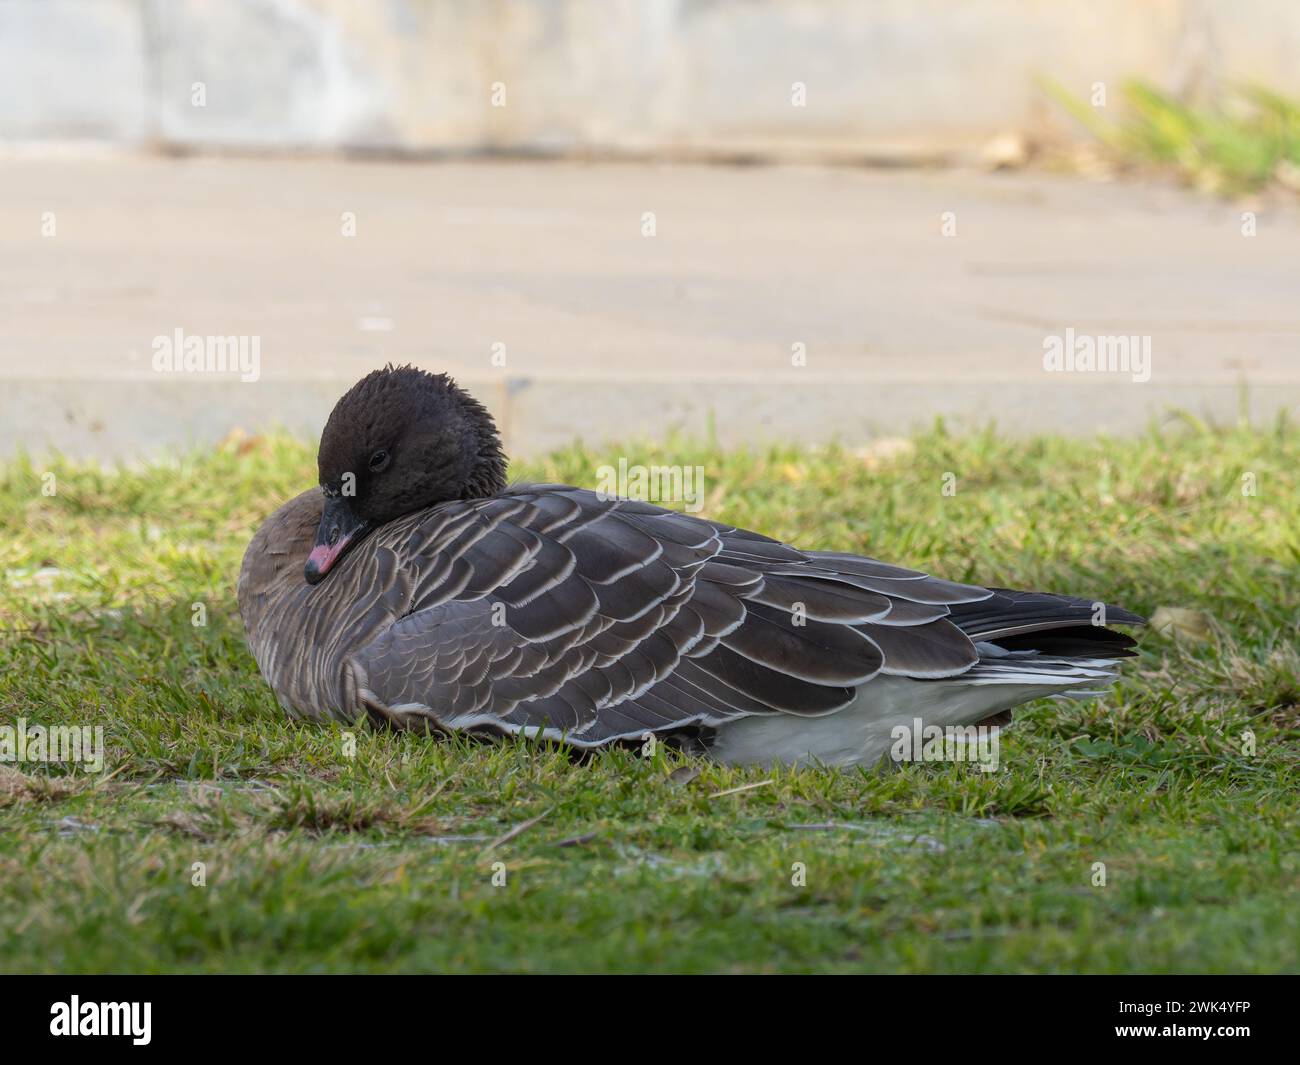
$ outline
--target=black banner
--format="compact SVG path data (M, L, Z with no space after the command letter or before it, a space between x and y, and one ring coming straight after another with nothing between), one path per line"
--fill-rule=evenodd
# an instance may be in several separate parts
M7 1043L48 1052L61 1043L85 1052L109 1042L129 1052L206 1050L236 1052L244 1049L345 1052L352 1047L374 1053L376 1024L410 1035L443 1027L453 1040L471 1033L496 1049L503 1038L529 1039L525 1029L562 1029L579 1038L586 1022L596 1031L629 1030L647 1022L665 1038L665 1051L691 1025L739 1042L746 1034L779 1035L788 1030L792 1050L811 1036L819 1047L840 1028L848 1039L878 1036L926 1048L1054 1044L1025 1042L1042 1037L1071 1052L1115 1044L1175 1044L1180 1053L1197 1044L1221 1053L1272 1045L1293 1031L1294 984L1287 980L1245 977L868 977L850 992L859 1004L850 1010L843 994L802 1005L788 982L782 990L781 1020L742 1008L733 1022L723 1023L725 993L693 1023L685 1019L696 1010L662 1009L664 991L612 995L622 1006L605 1016L591 997L586 1021L564 1016L563 1000L555 1000L556 1015L537 1009L536 989L520 986L487 994L465 977L455 981L426 974L423 979L355 976L179 977L114 976L3 978ZM515 1010L531 1018L522 1025L502 1025L487 1016Z

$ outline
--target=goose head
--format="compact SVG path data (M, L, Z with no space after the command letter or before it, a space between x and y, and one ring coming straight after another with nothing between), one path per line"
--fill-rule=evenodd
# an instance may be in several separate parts
M409 366L397 368L390 366L365 376L338 401L324 427L318 453L319 481L325 500L317 536L303 570L309 584L321 582L341 558L371 531L402 516L447 501L491 496L505 487L505 460L496 426L485 408L444 374L432 374Z

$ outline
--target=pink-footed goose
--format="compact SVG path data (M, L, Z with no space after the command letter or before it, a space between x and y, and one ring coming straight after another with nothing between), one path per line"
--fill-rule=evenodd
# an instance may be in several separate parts
M890 747L896 725L971 725L1041 696L1095 694L1113 681L1117 659L1130 655L1131 638L1098 625L1092 599L957 584L853 554L799 550L762 535L637 502L561 485L505 484L506 461L488 411L444 375L391 367L369 374L337 402L319 447L319 485L285 504L256 531L243 561L237 593L250 647L264 676L289 715L492 735L542 735L581 749L655 736L731 763L874 764ZM1107 606L1109 622L1140 625L1142 617Z

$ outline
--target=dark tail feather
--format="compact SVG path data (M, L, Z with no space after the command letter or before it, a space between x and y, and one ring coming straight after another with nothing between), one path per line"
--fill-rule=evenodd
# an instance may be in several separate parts
M1146 619L1123 608L1073 596L997 588L990 598L978 602L951 605L951 619L970 639L993 643L1008 650L1034 650L1044 654L1092 657L1132 657L1135 642L1130 636L1104 628L1106 624L1145 625Z

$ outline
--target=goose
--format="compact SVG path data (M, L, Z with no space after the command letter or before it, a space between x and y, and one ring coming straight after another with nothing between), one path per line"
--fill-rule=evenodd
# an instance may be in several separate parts
M1138 614L1080 597L961 584L852 553L799 549L761 534L638 501L559 484L508 483L500 436L488 410L447 376L392 364L363 378L338 401L324 427L318 451L319 484L280 507L254 533L243 560L236 594L251 653L284 710L292 717L495 737L542 737L579 750L656 739L728 764L875 765L891 749L898 727L951 728L1006 723L1011 707L1046 696L1084 697L1104 692L1136 641L1097 622L1143 625Z

